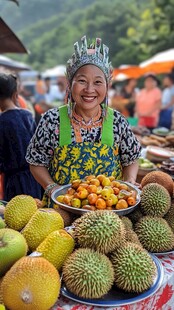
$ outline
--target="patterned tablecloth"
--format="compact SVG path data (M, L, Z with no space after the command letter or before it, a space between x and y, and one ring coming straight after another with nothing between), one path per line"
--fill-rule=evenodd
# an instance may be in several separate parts
M59 299L52 309L53 310L105 310L103 309L110 310L174 310L174 253L169 255L161 256L159 258L161 261L164 268L164 277L162 285L160 289L152 296L140 302L134 304L118 307L96 307L88 306L83 304L77 303L62 296L61 295Z

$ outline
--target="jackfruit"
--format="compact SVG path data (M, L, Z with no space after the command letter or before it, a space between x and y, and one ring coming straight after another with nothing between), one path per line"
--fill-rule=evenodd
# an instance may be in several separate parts
M47 236L41 244L37 247L36 251L42 253L42 257L46 258L49 262L53 264L58 270L60 269L67 258L72 252L74 248L75 244L74 239L65 230L61 229L57 231L54 231Z
M58 272L54 266L45 259L41 257L31 257L30 256L19 259L6 274L3 279L2 284L3 300L6 307L11 310L47 310L51 308L55 303L59 295L60 289L60 278Z
M38 209L27 224L22 231L22 233L26 240L30 250L32 251L36 250L36 249L43 240L53 231L58 230L64 228L64 223L62 217L55 210L51 209Z
M160 171L152 171L150 172L144 176L141 182L142 189L145 185L146 185L150 183L156 183L161 185L166 188L166 189L172 197L173 195L173 182L172 177L168 174L164 172Z
M32 216L37 210L37 205L35 199L28 195L17 195L8 202L5 208L4 216L7 226L15 230L19 230L20 231L28 222Z

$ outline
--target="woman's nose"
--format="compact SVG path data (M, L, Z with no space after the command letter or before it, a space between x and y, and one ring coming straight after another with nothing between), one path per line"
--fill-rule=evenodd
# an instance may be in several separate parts
M85 89L86 92L93 92L94 91L94 87L93 83L87 83Z

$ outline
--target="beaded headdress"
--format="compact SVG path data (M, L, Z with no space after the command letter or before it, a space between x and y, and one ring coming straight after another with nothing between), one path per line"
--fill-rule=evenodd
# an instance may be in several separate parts
M107 83L110 81L112 72L112 66L110 61L109 63L109 49L105 44L101 45L101 40L100 38L96 38L95 43L88 46L86 36L83 36L81 39L82 44L81 45L81 50L77 41L74 45L74 54L73 54L71 59L68 60L67 65L67 77L69 81L70 82L71 82L75 74L79 68L83 66L88 64L92 64L96 66L102 70L105 75Z

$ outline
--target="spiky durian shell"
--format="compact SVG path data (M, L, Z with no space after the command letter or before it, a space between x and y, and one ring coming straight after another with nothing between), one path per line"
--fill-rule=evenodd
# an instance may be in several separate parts
M148 289L152 285L157 272L155 264L152 259L148 252L140 246L136 244L131 243L127 243L122 246L119 250L112 253L111 260L114 268L115 282L116 286L128 292L133 292L140 293Z
M80 219L77 223L75 227L73 236L77 242L80 247L84 247L93 249L105 254L109 253L113 251L123 243L125 238L125 230L124 225L118 215L111 211L107 210L106 211L100 210L96 210L98 211L93 211L85 213Z
M146 215L163 217L166 214L170 208L171 204L171 198L169 193L162 185L155 183L150 183L143 187L143 189L141 195L141 208L142 212Z
M145 249L151 252L163 252L171 250L174 246L174 235L170 227L166 221L162 218L156 217L145 216L136 224L135 229L135 230L142 245Z
M165 216L164 217L164 218L167 222L171 228L174 233L174 202L173 202L169 210Z
M125 229L133 229L133 225L131 221L128 217L124 216L120 216L120 218L122 221L125 227Z
M90 249L83 249L81 248L72 253L66 261L63 267L63 279L69 291L78 296L82 298L89 298L91 299L96 298L100 298L108 292L111 288L113 284L114 280L114 272L113 267L108 257L105 256L105 255Z
M143 213L141 211L139 207L138 208L134 210L134 211L128 214L128 217L132 222L134 224L140 220L140 218L144 217L143 216Z
M136 233L131 229L127 229L126 232L126 241L129 242L137 244L140 246L142 246L138 237Z

